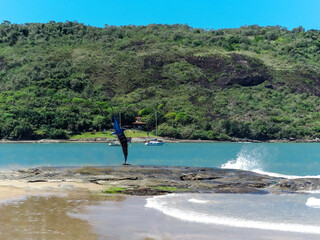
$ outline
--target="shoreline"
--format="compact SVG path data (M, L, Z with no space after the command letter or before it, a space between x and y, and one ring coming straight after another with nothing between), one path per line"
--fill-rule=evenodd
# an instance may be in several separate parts
M320 143L320 139L316 138L317 139L297 139L291 140L287 139L273 140L269 140L263 141L247 139L221 140L205 140L197 139L199 140L183 139L176 139L162 138L160 137L159 139L166 143ZM109 143L114 141L116 139L102 138L86 138L84 139L51 139L29 140L13 140L1 139L0 144L15 143ZM144 137L138 138L132 138L131 143L142 143L146 142L150 138Z
M297 240L310 239L314 240L320 237L316 234L284 231L231 226L222 224L210 224L194 222L184 220L170 216L154 208L146 207L147 199L153 196L133 196L113 195L98 197L93 197L82 192L73 192L47 191L33 192L27 191L23 194L17 195L8 199L0 202L0 207L6 209L3 214L19 221L18 225L10 225L10 220L7 225L3 227L4 232L0 233L0 236L10 239L13 235L17 239L25 239L24 235L16 236L15 233L17 228L22 232L31 227L35 228L43 226L43 216L48 217L52 216L60 221L47 222L45 229L41 227L41 233L36 231L31 234L34 238L46 236L46 239L70 239L75 237L80 240L92 239L93 240L109 238L114 239L127 239L129 235L131 239L135 240L146 239L170 239L174 240L211 239L213 235L215 240L222 240L226 239L235 240L245 239L254 240L258 238L262 240L287 239ZM4 189L18 194L19 189L12 187L0 187L0 196L4 193ZM32 221L20 218L18 214L25 214L25 211L33 216ZM60 231L54 233L50 232L52 227L60 229ZM10 212L10 206L14 206L18 211ZM80 223L82 231L80 233L78 227Z
M30 168L14 170L0 170L0 207L15 205L16 199L21 204L25 206L28 213L37 206L38 216L63 212L60 217L67 217L68 225L72 223L72 228L63 230L70 234L63 239L71 239L70 236L78 236L78 239L103 239L110 236L116 239L125 239L129 236L133 239L172 239L176 240L207 239L214 235L217 240L227 239L234 240L247 239L253 240L258 238L266 240L281 239L316 239L320 236L306 233L294 233L286 231L279 231L249 228L242 228L217 224L208 224L185 221L165 214L153 208L146 208L146 199L159 195L164 195L172 193L179 194L201 193L208 194L218 194L222 193L263 195L268 194L301 194L301 190L308 190L312 187L316 189L320 188L320 179L287 179L263 175L247 171L230 169L183 167L147 166L110 166L106 167L76 167L70 168L62 167ZM81 220L82 227L93 237L88 238L74 230L79 224ZM4 212L9 216L19 220L15 212L11 213ZM58 211L46 212L43 207L47 209L55 209ZM9 231L6 239L9 239L14 229ZM58 215L53 215L56 220Z
M274 193L278 194L289 193L298 193L310 191L315 191L320 189L320 178L303 178L289 179L281 177L271 176L243 170L214 168L154 166L133 165L121 166L98 166L76 167L46 167L5 170L0 170L0 187L16 187L22 189L39 191L85 191L99 193L118 193L128 195L148 196L161 195L169 193L248 193L263 194Z
M286 231L260 229L231 226L220 224L200 223L181 219L170 216L161 211L146 206L146 202L149 197L143 197L131 196L125 198L121 203L117 202L105 202L98 206L88 206L86 214L75 214L74 216L87 221L94 227L94 232L99 233L102 238L121 239L127 239L128 235L132 240L151 239L194 240L192 239L206 240L208 239L223 240L227 239L232 240L238 240L243 239L250 240L254 240L258 239L263 240L285 239L298 240L309 239L315 240L319 238L318 234L301 233Z

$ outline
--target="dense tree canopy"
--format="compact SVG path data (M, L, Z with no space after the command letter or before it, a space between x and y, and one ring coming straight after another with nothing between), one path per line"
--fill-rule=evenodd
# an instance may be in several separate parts
M245 138L262 140L288 138L311 138L320 137L320 31L314 30L305 31L301 26L290 31L280 26L246 26L236 29L205 30L184 25L110 26L98 28L75 22L59 22L15 24L5 21L0 26L0 138L15 139L64 138L83 131L108 129L112 127L111 104L117 113L121 112L123 125L130 125L139 114L147 123L148 128L153 128L155 121L154 112L158 112L159 134L163 136L194 139L216 139Z

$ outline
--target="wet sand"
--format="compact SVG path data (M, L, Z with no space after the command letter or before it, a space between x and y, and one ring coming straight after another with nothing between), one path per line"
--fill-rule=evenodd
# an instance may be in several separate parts
M293 233L289 232L260 230L230 227L219 225L201 224L179 220L165 215L156 210L147 208L144 206L146 202L146 197L136 197L126 197L122 202L105 202L97 206L87 206L82 213L72 214L72 216L88 221L93 227L94 232L99 235L99 239L131 239L136 240L140 239L175 240L194 240L192 239L206 240L210 239L217 240L272 240L314 240L319 239L319 235Z
M7 201L11 199L13 199L25 196L30 193L26 191L27 190L21 188L1 186L0 189L0 204Z
M39 192L26 190L13 187L0 187L0 195L2 200L0 202L0 239L31 240L43 239L52 240L71 240L75 239L80 240L86 240L107 239L101 237L93 231L93 226L85 220L72 217L71 215L81 211L86 206L98 205L102 202L109 201L121 201L124 197L114 196L101 196L90 193L86 191L79 191L68 193L67 191L63 192L49 192L43 191Z
M93 183L72 181L30 182L19 180L0 180L0 239L10 239L23 240L30 239L35 240L39 239L82 240L110 239L157 240L186 240L190 239L239 240L280 240L306 240L319 239L319 235L303 234L275 231L227 227L220 225L201 224L184 221L167 216L156 210L145 207L147 197L116 195L101 195L101 192L106 186Z
M72 239L87 240L91 240L99 239L97 235L92 232L92 226L86 221L73 218L67 214L78 211L87 204L97 204L101 201L107 200L100 196L96 197L96 192L100 192L103 188L96 184L71 182L41 182L31 183L19 180L0 180L0 239L14 239L18 240L55 239L67 240Z
M105 186L99 185L94 183L82 182L73 179L68 181L57 180L45 182L29 182L21 180L0 180L0 201L2 197L6 198L7 194L13 194L13 196L21 193L22 194L41 192L52 191L81 191L100 192L105 189Z
M265 240L306 240L320 239L318 235L301 234L277 231L268 231L252 229L235 228L218 225L201 224L183 221L167 216L156 210L145 207L147 197L116 195L101 195L93 194L87 191L60 191L48 192L43 190L48 188L43 187L41 191L29 190L22 188L1 186L0 191L0 239L50 239L70 240L74 239L85 240L115 239L150 240L187 240L196 239L203 240L207 239L222 240L254 240L258 239Z

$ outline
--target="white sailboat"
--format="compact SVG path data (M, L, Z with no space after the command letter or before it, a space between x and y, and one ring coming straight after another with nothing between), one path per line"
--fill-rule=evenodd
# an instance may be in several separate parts
M108 143L110 144L107 145L112 146L121 146L120 142L115 140L114 140Z
M156 129L156 138L151 140L148 140L145 144L145 146L161 146L165 143L163 142L162 141L157 139L157 112L155 112Z

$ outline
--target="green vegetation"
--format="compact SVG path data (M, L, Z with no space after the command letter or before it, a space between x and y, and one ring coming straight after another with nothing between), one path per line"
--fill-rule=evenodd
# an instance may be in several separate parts
M76 135L71 136L70 139L82 139L97 138L101 138L116 139L116 137L110 133L112 133L111 131L107 131L105 132L86 132ZM148 132L140 130L130 130L130 129L125 132L127 137L137 138L142 137L148 137ZM154 137L156 136L152 133L149 133L149 137Z
M161 186L156 186L158 187L153 187L153 189L167 191L173 192L177 191L177 188L175 187Z
M263 140L288 138L309 139L320 137L320 31L316 30L305 31L301 26L290 31L280 26L259 27L255 25L232 29L208 30L193 28L187 25L109 26L102 28L88 26L75 22L61 22L15 24L5 21L0 26L0 138L16 140L49 138L58 139L78 138L84 136L83 132L96 132L95 137L111 136L100 132L112 129L112 105L116 115L121 114L122 126L131 125L139 115L147 124L147 129L152 130L155 125L155 110L158 116L158 135L175 138L227 140L235 138L245 138Z
M76 135L71 136L70 139L80 139L97 138L106 138L115 139L115 137L110 133L112 132L109 131L105 132L86 132Z
M168 186L155 186L157 187L153 187L153 189L165 191L170 192L178 192L187 191L187 189L185 188L180 188Z
M115 194L124 192L126 189L126 188L119 187L116 187L108 189L102 191L103 193L108 194Z

